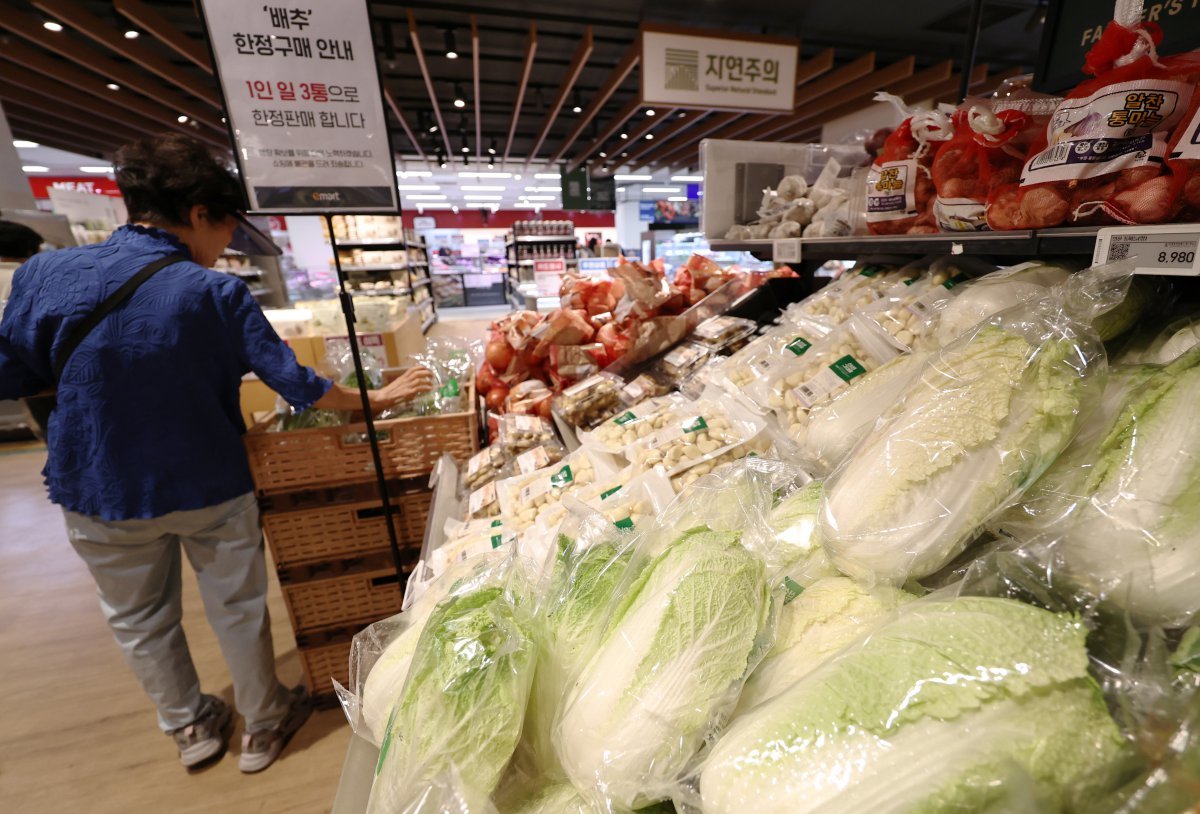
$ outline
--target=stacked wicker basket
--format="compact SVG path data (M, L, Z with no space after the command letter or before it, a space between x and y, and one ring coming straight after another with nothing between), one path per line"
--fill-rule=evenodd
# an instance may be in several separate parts
M332 678L346 684L351 637L365 625L398 612L402 601L364 423L274 433L269 420L252 428L244 438L262 510L264 535L272 553L310 691L321 700L333 700ZM470 409L466 412L375 422L405 574L417 563L432 497L426 481L436 461L446 452L463 463L479 448L479 430L473 390L468 388L464 402Z

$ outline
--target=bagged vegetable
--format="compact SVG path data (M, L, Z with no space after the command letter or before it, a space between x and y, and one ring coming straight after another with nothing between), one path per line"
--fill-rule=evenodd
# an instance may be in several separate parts
M1100 407L1086 424L1073 444L1031 489L1023 502L1000 519L1001 528L1045 545L1059 571L1085 590L1129 611L1138 623L1179 627L1193 623L1200 611L1200 526L1193 515L1200 504L1200 430L1193 414L1200 392L1200 349L1193 349L1165 366L1144 365L1114 370L1105 389Z
M799 317L771 328L729 358L729 364L723 368L720 383L733 393L739 393L756 380L764 376L787 359L805 354L812 344L830 333L831 328L823 323Z
M772 508L767 521L768 530L774 535L775 544L769 547L768 561L774 571L781 573L796 586L803 588L825 577L837 576L838 572L830 563L821 546L817 525L820 503L823 493L823 482L811 481L785 496Z
M1171 220L1181 207L1185 174L1171 171L1167 162L1168 142L1177 126L1185 119L1192 104L1196 78L1200 75L1200 56L1192 54L1158 58L1154 47L1162 38L1157 24L1140 22L1141 3L1117 4L1121 18L1110 23L1087 55L1084 71L1093 76L1069 92L1050 120L1043 137L1033 143L1019 183L998 189L989 202L988 219L994 228L1023 229L1070 225L1117 223L1159 223Z
M459 793L469 809L486 804L517 744L535 664L535 651L527 609L518 596L526 590L519 575L498 566L457 587L432 610L417 641L403 688L392 706L367 811L391 814L420 802L427 789L452 774L460 785Z
M735 701L738 687L756 659L769 618L769 591L764 564L740 544L738 534L700 528L684 533L648 562L632 582L618 589L606 631L568 695L556 731L555 748L575 787L622 809L669 797L671 787L700 746L715 718Z
M1032 261L988 274L964 285L958 295L942 309L935 326L934 337L939 346L948 344L987 318L1008 308L1048 296L1050 289L1066 280L1074 270L1061 264Z
M839 278L820 289L801 302L789 306L782 314L782 322L803 325L810 321L821 323L829 330L843 323L851 314L874 301L895 284L906 278L897 267L873 264L861 264L845 272Z
M1092 777L1111 768L1123 752L1121 737L1088 670L1085 628L1074 618L1002 598L962 597L911 602L894 618L769 701L734 719L706 758L698 774L696 796L705 814L862 813L1088 810L1081 790Z
M947 141L953 134L953 127L948 115L942 110L914 111L906 107L901 99L890 94L878 93L875 100L893 102L907 118L886 139L867 176L867 226L872 234L932 233L937 231L934 215L935 190L931 170L938 142Z
M856 578L896 583L933 573L959 554L983 524L1017 499L1048 467L1072 439L1080 421L1096 404L1107 360L1088 320L1106 292L1116 301L1129 281L1125 266L1091 269L1063 299L1049 298L996 315L933 355L871 434L864 438L826 483L826 499L821 512L821 534L826 550L837 568Z
M594 448L609 454L619 455L641 438L645 438L666 425L673 414L688 402L677 394L641 401L612 417L594 429L580 434L580 442L584 447Z

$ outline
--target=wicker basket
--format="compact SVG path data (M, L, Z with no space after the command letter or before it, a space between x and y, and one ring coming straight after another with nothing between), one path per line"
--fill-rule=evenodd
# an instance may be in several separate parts
M265 511L262 516L264 532L277 568L282 569L324 561L357 557L388 550L390 545L381 503L374 484L344 489L341 501L286 511ZM393 521L401 547L419 549L422 543L433 492L427 489L411 488L399 494L392 493Z
M376 477L365 423L278 432L268 430L275 420L271 419L255 426L244 437L252 475L259 495L269 495L338 485L370 482ZM444 453L450 453L461 465L479 450L479 433L473 383L469 383L463 394L463 403L469 406L468 412L375 421L385 476L390 479L427 475Z
M349 658L352 641L348 637L343 640L309 647L297 647L302 666L305 685L314 696L323 696L332 695L335 691L330 679L334 679L344 686L349 685Z
M293 583L280 583L294 631L299 635L306 632L353 625L365 625L398 613L401 607L402 599L395 571L385 556L370 557L348 568L344 573Z

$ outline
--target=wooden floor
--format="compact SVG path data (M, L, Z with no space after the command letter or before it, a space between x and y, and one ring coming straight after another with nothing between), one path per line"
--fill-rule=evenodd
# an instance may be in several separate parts
M13 814L58 814L68 812L139 814L326 812L330 811L350 733L341 710L318 711L297 735L277 763L260 775L244 776L237 769L237 748L241 734L240 719L229 754L209 769L190 776L180 765L172 741L158 730L154 710L123 661L100 612L90 576L66 540L61 512L47 501L40 475L45 453L35 445L0 445L0 811ZM204 690L232 701L232 686L214 635L206 623L194 576L184 564L185 630ZM299 683L301 672L278 584L272 576L269 600L280 677L288 685Z

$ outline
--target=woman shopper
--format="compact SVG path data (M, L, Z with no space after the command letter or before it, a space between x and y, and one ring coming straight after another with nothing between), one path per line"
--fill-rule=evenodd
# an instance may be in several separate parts
M173 738L185 768L211 761L224 752L233 713L221 699L202 693L181 625L181 550L195 571L205 607L233 679L236 707L246 721L238 767L250 773L267 768L312 710L304 688L286 689L277 678L266 601L267 575L257 504L241 436L245 429L239 405L240 379L250 370L297 409L360 410L359 392L334 384L301 365L272 328L242 280L209 269L230 243L252 241L254 254L279 251L244 219L245 199L237 179L199 142L180 134L128 144L115 155L115 173L130 219L102 244L39 254L18 269L0 327L0 399L31 396L57 384L57 401L49 421L46 478L50 499L63 508L70 542L94 576L102 609L126 660L156 706L160 727ZM378 410L430 389L431 374L419 368L369 396ZM79 341L77 329L124 284L159 267Z

